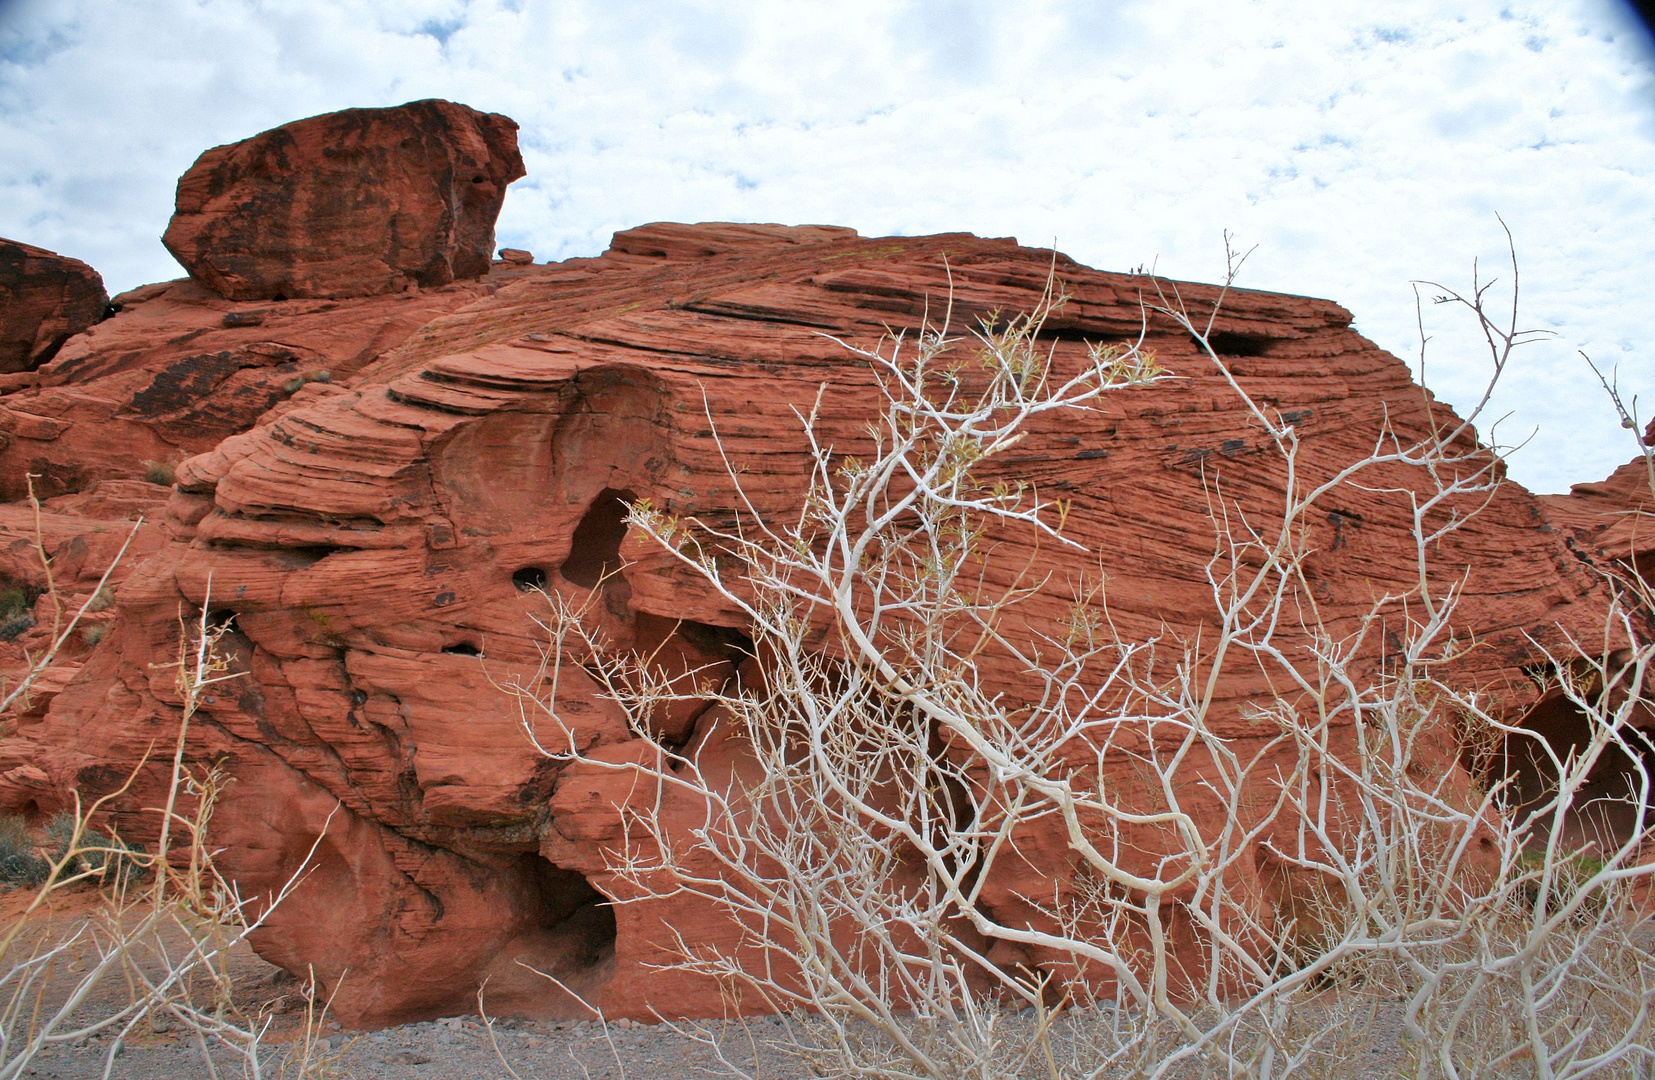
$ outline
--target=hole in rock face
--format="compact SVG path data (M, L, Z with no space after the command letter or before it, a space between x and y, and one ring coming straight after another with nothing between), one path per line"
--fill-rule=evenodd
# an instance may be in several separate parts
M697 648L716 655L721 655L730 662L739 664L743 660L754 654L754 644L751 638L739 629L706 624L689 620L683 620L677 623L677 630L688 641Z
M575 529L569 555L560 568L562 578L582 588L594 588L606 573L618 570L620 566L620 548L626 533L627 504L635 500L636 496L632 491L606 488L596 497Z
M442 652L446 654L476 657L481 655L481 651L477 645L469 642L460 642L444 646Z
M715 703L710 693L722 692L739 676L742 664L754 654L753 640L739 629L665 617L638 610L634 617L633 649L655 677L670 690L672 697L653 703L644 719L651 733L669 749L678 750L695 738L701 716Z
M1049 320L1035 335L1036 340L1044 342L1061 342L1078 344L1103 346L1129 344L1133 339L1097 332L1090 332L1081 326L1052 324Z
M542 567L531 566L521 568L513 573L511 581L518 592L527 592L535 590L544 590L548 579L546 571Z
M1655 778L1655 742L1650 731L1628 731L1632 753L1610 745L1594 765L1562 821L1562 847L1570 851L1590 844L1605 852L1629 840L1636 828L1641 780L1639 767ZM1556 796L1560 775L1543 746L1532 736L1508 735L1495 763L1495 775L1511 780L1507 798L1510 809L1521 815L1534 811ZM1536 734L1561 760L1584 752L1592 738L1593 722L1568 698L1557 695L1538 703L1520 725ZM1551 830L1549 819L1537 823L1536 841L1544 840ZM1651 805L1645 807L1645 822L1655 813L1655 789L1651 789Z
M614 912L609 900L577 872L560 867L536 855L523 855L521 860L531 895L531 915L536 930L552 939L563 963L577 971L595 967L613 954L617 933Z
M1273 342L1268 336L1225 331L1217 331L1208 335L1208 341L1214 351L1221 356L1242 357L1258 357L1266 355L1271 349Z
M233 623L237 613L227 609L214 609L208 613L206 621L209 630L234 629Z

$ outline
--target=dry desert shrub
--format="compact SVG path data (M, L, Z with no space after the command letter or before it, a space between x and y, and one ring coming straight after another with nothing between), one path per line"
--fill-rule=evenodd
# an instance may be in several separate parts
M1330 469L1309 463L1288 417L1251 396L1213 344L1216 310L1193 312L1170 285L1146 277L1142 304L1190 333L1269 443L1284 481L1267 507L1208 486L1215 532L1205 636L1128 639L1114 629L1102 580L1077 584L1066 624L1037 632L1012 617L1036 581L990 591L980 583L986 539L1017 527L1041 544L1063 544L1067 507L1024 484L984 481L982 464L1015 444L1037 415L1079 409L1164 376L1141 342L1093 350L1080 371L1057 371L1037 335L1058 297L1022 320L986 322L964 341L942 327L862 353L884 392L864 453L850 459L823 441L813 413L800 418L814 473L801 513L785 522L749 512L732 528L669 517L637 501L628 522L744 616L761 676L722 693L653 675L649 658L614 649L580 600L550 590L544 669L515 686L530 737L549 755L635 776L624 838L609 851L611 867L635 896L706 898L746 932L732 950L681 939L669 965L718 980L733 1007L786 1014L791 1051L818 1076L875 1078L1328 1077L1647 1077L1655 1067L1648 1013L1655 994L1648 898L1652 746L1642 730L1655 651L1644 621L1655 599L1635 574L1612 575L1600 633L1543 649L1536 676L1584 734L1556 747L1453 678L1463 574L1432 562L1438 543L1484 507L1504 475L1498 456L1474 437L1481 407L1410 439L1387 425L1365 457ZM1345 486L1380 484L1411 513L1416 582L1337 630L1321 620L1306 571L1308 522ZM586 757L559 718L558 674L576 665L597 679L658 754L619 764ZM1034 916L1004 919L984 898L1035 829L1057 831L1068 850L1067 889L1020 897ZM1481 279L1465 294L1438 288L1438 301L1467 311L1487 339L1495 378L1520 344L1514 259L1510 315L1496 320ZM1274 691L1248 707L1261 738L1243 742L1219 734L1214 705L1224 678L1263 671ZM682 747L652 733L651 714L674 699L712 694L715 718ZM1623 778L1615 791L1593 786L1607 763ZM1220 814L1187 811L1195 792Z

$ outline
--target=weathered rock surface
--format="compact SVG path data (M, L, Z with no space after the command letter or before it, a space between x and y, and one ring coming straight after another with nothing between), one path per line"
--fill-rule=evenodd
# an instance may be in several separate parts
M1567 541L1582 557L1599 561L1606 566L1625 565L1655 584L1655 491L1655 467L1640 453L1604 480L1573 485L1568 495L1542 496L1552 522L1566 531ZM1655 446L1655 422L1651 422L1641 436L1644 446Z
M83 262L19 242L0 238L0 374L28 371L51 359L66 340L103 319L109 301L100 274Z
M58 627L66 625L84 605L89 607L48 668L12 711L25 719L39 719L55 697L74 677L116 618L114 593L132 572L166 543L161 516L172 492L170 487L138 481L107 480L96 483L84 492L42 501L38 516L27 502L0 504L0 604L9 610L0 615L0 684L8 691L33 657L44 655ZM17 795L13 804L32 811L26 792L38 785L46 790L46 774L28 762L13 762L2 782ZM59 601L55 608L41 554L48 558ZM102 596L98 586L112 566Z
M162 240L193 278L223 297L240 300L359 297L398 292L409 286L432 287L482 276L488 269L494 241L494 226L508 185L525 174L511 119L442 100L421 100L393 108L345 110L289 123L240 142L207 150L178 182L177 208Z
M78 491L100 480L161 476L185 457L210 450L226 437L249 429L266 411L294 399L326 393L380 355L400 347L432 320L484 297L526 270L499 262L487 279L384 296L341 300L227 301L187 279L146 286L113 298L119 312L70 339L54 358L37 370L0 378L0 499L22 498L25 473L34 473L36 492L46 497Z
M120 588L117 623L41 715L24 719L0 748L0 806L53 810L71 791L105 788L177 721L172 676L151 666L174 652L179 604L234 615L233 663L246 677L209 703L190 750L236 775L215 819L222 862L250 895L279 885L318 841L318 868L260 936L260 952L294 971L313 965L352 1025L470 1011L485 977L494 1011L580 1015L517 961L552 972L613 1015L718 1013L722 1004L707 983L649 968L674 925L691 941L734 943L734 928L690 901L606 904L621 892L603 852L620 834L618 807L648 795L604 772L537 753L503 684L535 676L543 601L525 583L594 602L617 646L651 650L670 676L703 664L740 678L742 623L715 596L624 533L618 502L644 496L665 511L728 524L740 508L723 456L740 468L745 495L763 514L794 514L808 471L794 408L817 400L827 439L854 446L878 400L868 368L828 335L867 346L954 303L954 322L1034 308L1045 288L1053 254L962 234L869 240L842 229L659 225L622 232L605 256L535 267L464 307L451 307L350 376L290 398L248 430L179 465L164 544ZM1058 584L1103 569L1113 622L1127 636L1197 632L1210 613L1211 491L1246 505L1279 491L1282 471L1224 381L1171 322L1140 323L1139 278L1087 269L1059 256L1055 270L1072 298L1042 331L1061 364L1079 362L1089 342L1145 338L1176 380L1110 396L1091 414L1046 418L997 469L1073 500L1066 531L1088 551L1045 550L1042 568ZM1351 331L1347 312L1327 301L1236 290L1229 295L1217 338L1239 380L1299 429L1307 476L1364 456L1387 422L1404 439L1429 431L1423 397L1404 364ZM1529 698L1530 632L1588 622L1601 608L1601 587L1526 491L1508 484L1469 527L1442 540L1437 563L1463 579L1461 631L1479 642L1465 670L1520 713ZM1336 629L1353 625L1378 593L1407 591L1414 578L1406 490L1419 479L1398 467L1341 490L1315 528L1307 571L1323 617ZM563 712L589 757L623 762L651 752L578 669L564 675ZM1023 854L1051 878L997 882L988 894L1004 916L1069 872L1057 834L1032 838ZM711 715L659 716L672 735L701 740L705 762L736 761ZM1264 687L1239 676L1222 688L1239 754L1263 736L1236 708ZM1029 626L1055 625L1071 599L1057 586L1022 605ZM270 340L322 350L266 324L244 338L216 338L211 356ZM1008 585L1024 561L994 557L986 586ZM123 805L153 805L154 769ZM1190 304L1213 302L1216 289L1179 284ZM312 312L318 329L358 309Z

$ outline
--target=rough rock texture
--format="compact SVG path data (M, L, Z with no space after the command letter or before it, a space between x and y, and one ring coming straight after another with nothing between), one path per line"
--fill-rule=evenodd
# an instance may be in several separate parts
M55 697L74 677L116 618L112 596L133 570L166 544L161 518L172 489L142 481L105 480L92 485L87 491L43 501L38 518L27 503L0 504L0 601L8 610L0 619L0 680L8 691L33 656L44 654L57 626L64 625L88 601L94 601L49 668L35 682L13 712L27 719L39 719ZM26 761L13 763L2 783L19 796L12 801L16 807L33 813L32 799L20 797L36 785L46 783L46 774ZM41 557L42 549L48 557L61 608L54 610ZM100 580L113 564L104 595L95 599ZM117 564L123 544L127 553Z
M1606 580L1615 580L1629 617L1645 636L1655 634L1655 607L1647 599L1655 594L1655 464L1641 453L1600 482L1574 484L1569 494L1540 496L1550 525L1558 529L1565 545L1581 563ZM1626 793L1638 790L1639 778L1630 756L1611 750L1598 762L1564 824L1564 843L1577 845L1608 840L1624 842L1638 825ZM1580 714L1554 691L1531 710L1524 725L1542 735L1555 752L1585 745L1592 734ZM1556 769L1535 747L1527 746L1510 755L1504 768L1515 777L1517 793L1526 801L1543 797L1555 786ZM1649 736L1655 733L1655 712L1645 698L1633 722ZM1640 436L1644 447L1655 447L1655 425L1653 421ZM1655 859L1655 845L1646 845L1646 858Z
M1582 556L1610 565L1620 563L1631 567L1655 585L1655 470L1641 453L1602 481L1573 485L1568 495L1541 496L1552 522L1567 531L1567 543ZM1655 446L1655 422L1651 422L1641 437L1644 446Z
M0 745L0 805L55 809L73 788L104 788L175 722L177 695L156 662L173 654L179 603L235 615L227 643L246 678L212 700L190 746L198 760L222 760L236 777L215 818L222 863L252 895L285 880L320 835L318 868L257 941L264 956L296 972L314 964L348 1024L468 1012L485 977L497 1013L581 1014L516 961L551 971L614 1015L718 1013L722 1003L706 983L649 969L671 923L693 941L732 943L732 927L692 902L605 904L621 893L602 852L619 837L618 807L645 796L612 775L537 754L501 684L534 672L542 601L525 583L594 601L616 643L652 651L669 676L703 663L742 678L742 624L732 611L618 526L618 501L646 496L664 510L728 523L739 507L714 432L762 513L794 513L807 470L793 407L822 398L821 419L834 445L856 445L876 399L867 367L827 335L869 346L953 302L956 328L983 314L1034 308L1054 264L1052 253L967 235L865 239L844 228L660 224L620 233L603 257L521 268L512 283L439 317L351 377L292 396L248 430L181 464L165 520L169 542L134 570L117 595L119 620L49 706ZM1044 551L1042 568L1059 584L1103 568L1114 625L1129 636L1197 632L1208 615L1214 484L1231 500L1269 499L1281 470L1225 383L1170 322L1140 323L1139 278L1090 270L1058 256L1055 270L1073 298L1042 331L1061 364L1079 362L1087 344L1140 334L1178 379L1108 397L1093 414L1048 417L996 468L1074 501L1067 529L1089 552ZM1425 400L1402 363L1350 330L1348 312L1327 301L1238 290L1230 294L1215 337L1240 381L1299 428L1308 476L1364 455L1387 420L1404 437L1426 431ZM1534 658L1526 633L1588 621L1601 609L1601 588L1525 490L1511 484L1435 555L1463 583L1461 630L1479 641L1465 668L1519 715L1533 691L1520 669ZM1366 611L1373 595L1412 587L1407 500L1393 491L1418 481L1397 469L1337 492L1315 529L1308 571L1322 613L1338 630ZM578 670L564 676L563 709L590 755L618 762L649 752ZM1069 858L1058 835L1032 836L1023 853L1050 878L995 882L985 895L1007 919L1066 877ZM713 762L737 759L709 715L659 717ZM1262 687L1239 677L1222 688L1239 754L1261 736L1237 707ZM1030 626L1050 625L1067 611L1068 592L1054 587L1022 606ZM1009 583L1023 562L996 555L985 584ZM1189 303L1211 303L1216 289L1180 284ZM153 771L126 804L153 805ZM274 337L267 326L208 355Z
M83 262L19 242L0 238L0 374L28 371L51 359L67 339L103 319L109 302L100 274Z
M225 298L244 300L359 297L397 292L411 285L431 287L482 276L488 271L495 224L508 184L525 175L512 119L441 100L423 100L385 109L351 109L292 122L240 142L207 150L178 182L176 210L162 241L195 279Z
M500 262L486 280L351 300L226 301L188 279L146 286L113 298L119 313L70 339L51 361L35 371L0 377L0 499L21 498L25 473L34 473L37 492L45 497L74 492L103 479L142 479L160 465L159 476L186 457L212 449L225 437L248 429L268 410L295 398L324 393L387 351L400 347L432 320L478 300L513 279L520 269Z

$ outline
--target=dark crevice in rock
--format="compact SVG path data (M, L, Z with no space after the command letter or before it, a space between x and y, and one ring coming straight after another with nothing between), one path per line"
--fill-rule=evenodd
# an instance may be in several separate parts
M1655 789L1640 810L1641 770L1655 777L1655 737L1648 731L1634 729L1627 733L1628 749L1609 745L1593 767L1563 820L1562 849L1590 848L1597 858L1625 843L1635 831L1640 815L1646 822L1655 816ZM1494 756L1489 780L1506 783L1506 808L1520 816L1538 809L1558 794L1559 773L1546 748L1560 760L1580 757L1592 740L1593 722L1580 707L1556 690L1530 709L1519 725L1535 735L1507 735ZM1537 821L1533 843L1545 843L1552 829L1549 820Z
M1208 343L1214 352L1223 357L1261 357L1267 355L1275 343L1269 336L1227 331L1217 331L1208 335Z
M553 947L565 972L590 970L613 956L617 934L615 915L609 900L578 872L561 867L537 855L530 854L519 857L518 866L530 893L531 929Z
M593 501L573 533L570 553L560 568L561 577L573 584L587 589L596 587L605 575L620 570L620 548L625 536L628 505L638 497L630 490L604 488Z
M536 566L526 566L514 572L511 579L515 589L519 592L528 592L536 590L544 590L548 580L546 569Z

